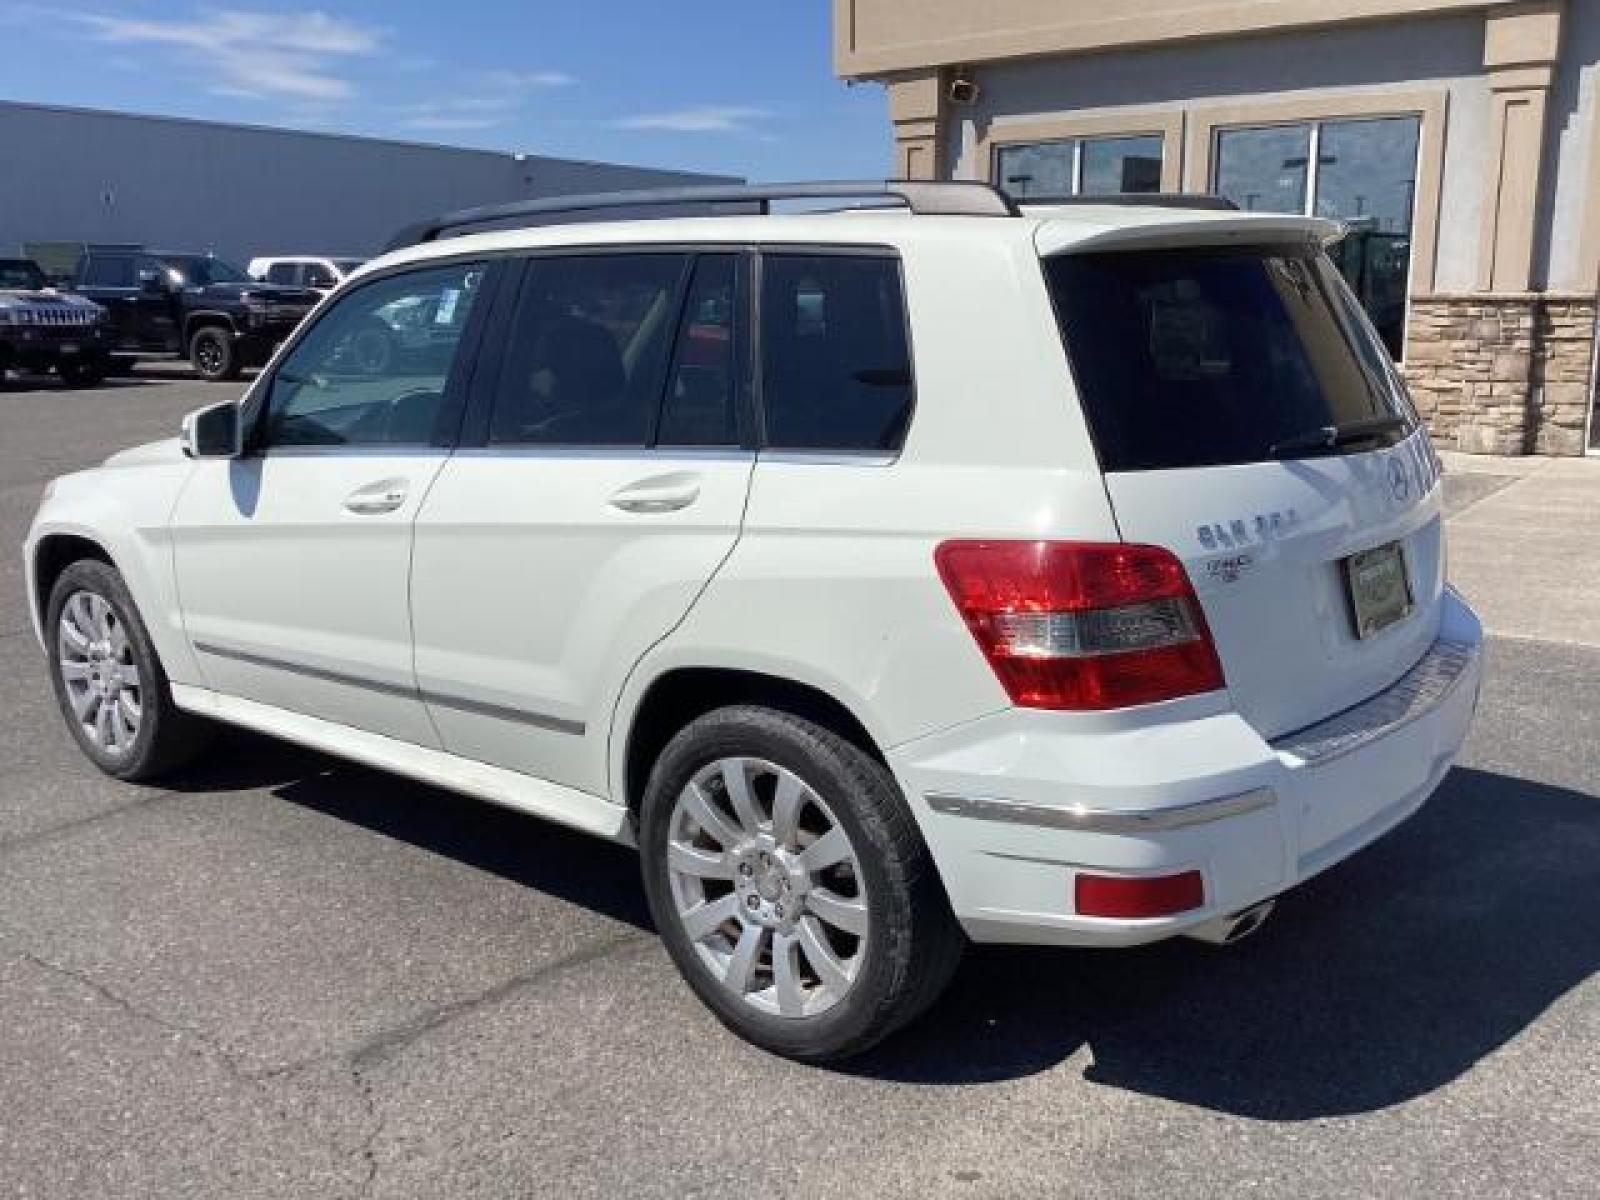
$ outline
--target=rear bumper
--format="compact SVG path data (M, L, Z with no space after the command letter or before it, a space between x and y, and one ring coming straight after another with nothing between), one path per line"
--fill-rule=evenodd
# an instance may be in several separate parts
M1155 707L1138 726L1116 717L1080 723L1065 732L1051 714L1013 710L899 747L889 755L928 841L959 919L976 941L1129 946L1205 927L1291 888L1373 841L1415 812L1442 781L1465 739L1477 701L1482 659L1482 628L1458 594L1446 591L1438 636L1427 654L1391 687L1344 713L1269 743L1216 696ZM1205 884L1205 906L1172 916L1134 920L1085 917L1073 911L1074 875L1083 872L1155 876L1199 869Z

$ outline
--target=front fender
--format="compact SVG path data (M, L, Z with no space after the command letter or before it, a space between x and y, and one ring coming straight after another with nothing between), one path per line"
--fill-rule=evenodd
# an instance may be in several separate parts
M36 638L45 649L44 615L37 585L41 547L51 538L61 536L81 538L99 546L124 579L170 679L182 683L200 683L202 678L184 633L173 564L170 518L176 499L193 465L186 460L179 464L116 467L107 466L58 479L50 487L31 526L25 544L25 575L30 615Z

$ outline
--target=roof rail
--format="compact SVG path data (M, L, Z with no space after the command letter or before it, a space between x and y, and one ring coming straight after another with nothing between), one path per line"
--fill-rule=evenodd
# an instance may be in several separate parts
M769 215L773 200L873 198L896 200L918 215L1016 216L1021 214L1012 200L990 184L973 181L918 181L884 180L690 186L555 197L468 208L420 222L402 229L389 243L386 250L432 241L447 232L485 224L551 215L670 206L725 204L754 204L759 215ZM639 216L637 211L611 215L596 219L628 219Z
M1015 198L1021 205L1045 207L1091 205L1107 205L1137 207L1145 206L1220 211L1239 211L1237 205L1225 196L1203 193L1124 193L1089 194L1068 196L1032 196Z

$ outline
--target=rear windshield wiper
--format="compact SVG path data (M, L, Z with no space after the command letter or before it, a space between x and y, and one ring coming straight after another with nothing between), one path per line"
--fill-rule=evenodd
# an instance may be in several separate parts
M1339 424L1323 426L1288 438L1271 445L1268 452L1271 457L1278 458L1332 451L1407 429L1407 420L1397 415L1388 415Z

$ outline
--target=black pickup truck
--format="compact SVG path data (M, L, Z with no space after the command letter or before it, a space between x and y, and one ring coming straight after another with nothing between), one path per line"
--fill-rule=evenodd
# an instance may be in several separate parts
M79 261L72 289L104 307L109 314L111 351L115 355L162 353L188 357L199 376L211 380L233 380L244 366L260 366L322 296L314 289L260 283L222 260L208 255L90 247Z

